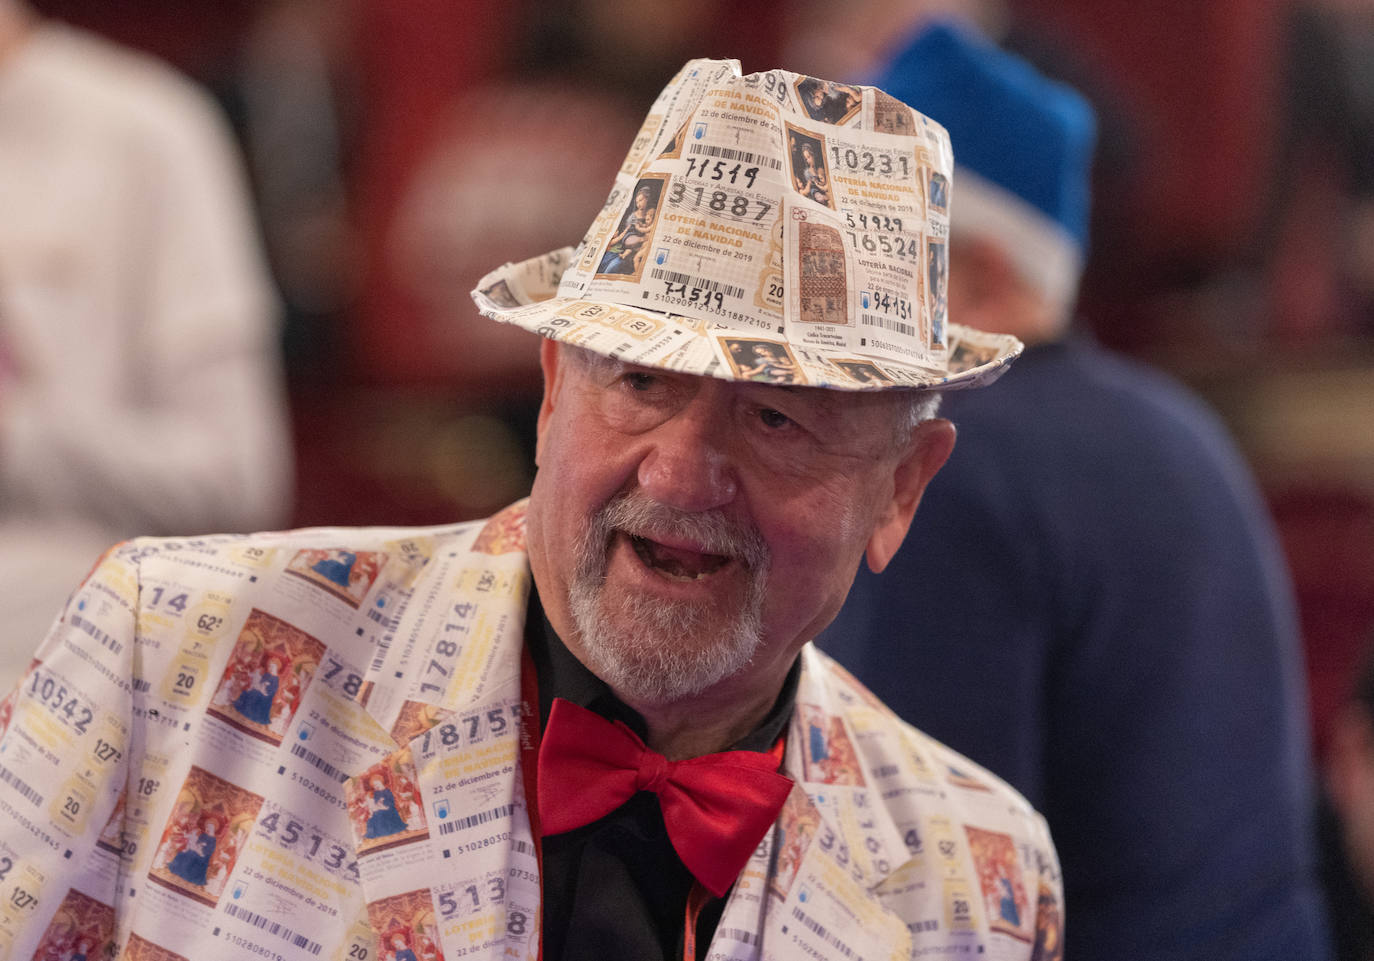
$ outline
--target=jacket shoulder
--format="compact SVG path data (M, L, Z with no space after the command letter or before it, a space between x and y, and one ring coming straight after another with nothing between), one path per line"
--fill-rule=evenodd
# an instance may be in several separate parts
M458 544L480 531L485 521L478 520L444 525L396 527L340 527L324 526L239 534L224 533L182 537L171 536L139 537L120 543L111 549L111 555L133 560L183 554L219 554L248 550L289 550L328 547L337 549L372 550L409 540L422 540L450 546Z
M855 734L857 755L865 773L881 791L882 801L890 808L905 807L904 796L921 795L921 806L928 809L943 807L960 816L985 809L1001 811L1048 844L1048 836L1043 819L1023 795L998 775L903 720L841 665L812 645L808 647L809 673L815 677L833 711L843 717Z

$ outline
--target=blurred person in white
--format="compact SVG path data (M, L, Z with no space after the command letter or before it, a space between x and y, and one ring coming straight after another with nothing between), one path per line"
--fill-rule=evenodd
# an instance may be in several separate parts
M276 345L277 305L262 262L238 159L210 101L167 67L40 15L17 0L0 0L0 599L5 621L0 640L0 686L8 688L70 589L110 541L148 530L191 532L276 526L286 519L291 494L289 445Z

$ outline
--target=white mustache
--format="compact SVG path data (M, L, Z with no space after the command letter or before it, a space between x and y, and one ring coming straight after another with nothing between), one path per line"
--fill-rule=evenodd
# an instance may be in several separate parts
M735 522L719 511L685 512L661 503L638 491L630 491L614 497L594 514L586 532L589 546L606 544L612 532L617 531L652 540L686 540L703 552L722 555L738 561L755 574L767 572L772 556L758 529ZM604 569L604 549L601 560Z

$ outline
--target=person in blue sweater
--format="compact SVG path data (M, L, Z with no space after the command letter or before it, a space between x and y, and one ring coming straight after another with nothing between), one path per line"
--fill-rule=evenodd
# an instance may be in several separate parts
M1029 349L995 392L950 392L942 410L960 430L957 450L924 495L917 524L880 582L865 570L821 643L899 714L1010 781L1046 814L1059 852L1066 897L1066 954L1075 961L1326 959L1329 951L1314 869L1311 765L1294 609L1274 533L1250 475L1215 416L1174 381L1067 332L1084 257L1094 119L1083 99L961 27L938 22L917 35L880 73L879 85L949 128L955 153L948 299L951 320L1020 337Z

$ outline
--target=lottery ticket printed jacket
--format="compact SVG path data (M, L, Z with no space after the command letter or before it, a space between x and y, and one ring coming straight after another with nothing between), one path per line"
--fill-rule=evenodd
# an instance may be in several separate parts
M240 537L134 541L112 549L71 599L0 718L0 959L71 957L207 961L222 958L388 960L536 957L540 890L522 780L520 646L531 577L523 547L523 504L485 522L426 529L320 530ZM1060 957L1063 917L1058 867L1043 821L1003 783L901 722L823 655L808 646L783 763L797 783L779 819L738 878L709 952L712 959L881 959L962 956L990 961Z

